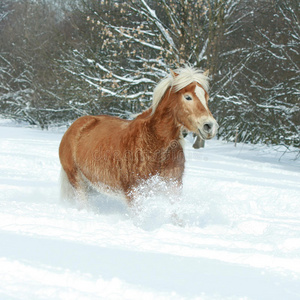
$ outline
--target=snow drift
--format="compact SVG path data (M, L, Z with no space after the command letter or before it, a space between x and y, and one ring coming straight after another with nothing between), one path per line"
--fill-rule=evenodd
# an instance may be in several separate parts
M240 145L236 148L220 141L208 141L205 149L193 150L189 140L186 146L186 157L187 161L182 199L174 204L162 185L160 194L153 194L147 190L139 200L141 208L138 212L131 209L120 199L94 194L86 208L78 210L75 203L63 203L59 201L58 179L60 167L58 157L58 147L62 132L43 132L35 129L1 126L0 134L0 299L7 299L300 299L300 165L287 154L279 160L281 153L269 147ZM171 218L175 214L183 221L182 226L176 226ZM156 185L162 184L154 180L151 184Z

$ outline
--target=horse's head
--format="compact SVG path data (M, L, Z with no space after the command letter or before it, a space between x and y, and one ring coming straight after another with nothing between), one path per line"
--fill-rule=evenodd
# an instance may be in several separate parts
M209 96L207 92L201 84L197 82L192 82L192 83L174 93L174 95L178 104L177 107L176 116L178 123L182 125L189 130L199 135L204 140L213 138L216 134L219 126L213 116L208 107L208 102Z
M208 75L199 70L187 66L177 70L175 72L171 71L171 75L162 80L157 86L154 91L152 110L152 114L162 101L163 106L167 107L169 111L172 111L173 116L178 124L199 135L203 139L212 139L216 134L219 126L213 117L208 107L208 101L209 97L208 92Z

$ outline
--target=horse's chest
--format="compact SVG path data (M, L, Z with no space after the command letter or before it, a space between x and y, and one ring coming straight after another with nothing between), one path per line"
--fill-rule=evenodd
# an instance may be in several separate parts
M163 150L158 151L151 157L152 165L155 169L154 173L164 174L176 169L177 171L175 172L183 172L184 168L185 159L182 147L172 146L165 149L161 149Z

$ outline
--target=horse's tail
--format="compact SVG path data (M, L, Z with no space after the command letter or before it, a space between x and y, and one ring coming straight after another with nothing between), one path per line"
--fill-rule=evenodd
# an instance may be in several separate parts
M73 186L71 184L66 173L63 168L64 167L61 167L60 176L60 199L69 201L74 199L75 195L75 190Z

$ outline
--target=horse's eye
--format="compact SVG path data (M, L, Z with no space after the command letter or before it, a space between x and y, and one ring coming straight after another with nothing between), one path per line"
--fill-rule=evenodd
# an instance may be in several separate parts
M184 98L189 101L193 100L191 99L193 98L189 95L184 95Z

